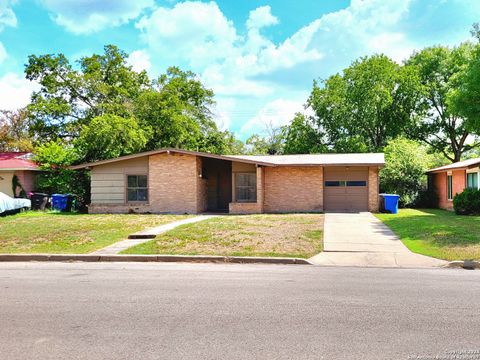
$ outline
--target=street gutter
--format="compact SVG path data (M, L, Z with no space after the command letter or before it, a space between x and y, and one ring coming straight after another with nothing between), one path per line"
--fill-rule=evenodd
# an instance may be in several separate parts
M307 260L300 258L264 257L211 256L201 255L119 255L115 254L111 255L79 254L0 254L0 262L13 262L36 261L47 262L45 261L70 262L74 261L87 262L180 262L203 263L241 263L250 264L254 263L279 264L314 265Z

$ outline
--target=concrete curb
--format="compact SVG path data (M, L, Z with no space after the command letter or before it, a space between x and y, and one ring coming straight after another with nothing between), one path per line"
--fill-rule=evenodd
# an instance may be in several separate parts
M240 257L192 255L97 255L87 254L83 255L77 254L0 254L0 262L50 261L58 261L62 262L70 261L93 262L180 262L203 263L249 263L282 264L313 265L308 260L299 258L261 257Z
M480 263L479 261L465 260L463 261L454 261L450 262L446 265L443 267L450 268L461 268L469 270L480 269Z

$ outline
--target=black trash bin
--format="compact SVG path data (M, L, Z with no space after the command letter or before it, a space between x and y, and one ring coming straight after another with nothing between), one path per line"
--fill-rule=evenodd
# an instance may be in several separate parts
M42 193L33 193L31 197L31 209L34 210L45 210L46 206L48 202L48 194Z

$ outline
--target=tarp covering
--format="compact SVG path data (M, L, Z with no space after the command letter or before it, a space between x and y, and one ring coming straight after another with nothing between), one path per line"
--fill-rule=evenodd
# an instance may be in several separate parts
M15 199L1 192L0 193L0 213L25 208L30 208L31 206L31 201L28 199Z

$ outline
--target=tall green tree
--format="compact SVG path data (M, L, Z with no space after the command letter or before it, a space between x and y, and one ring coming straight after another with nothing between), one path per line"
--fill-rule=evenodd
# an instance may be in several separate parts
M466 96L458 96L456 100L450 99L459 94L458 89L469 89L462 93L474 93L476 84L472 83L479 79L474 69L469 76L465 76L474 55L474 46L470 43L463 43L459 46L452 48L441 46L429 47L413 54L406 62L406 67L414 68L419 75L422 87L419 92L420 100L415 113L416 117L416 126L409 127L408 132L410 137L423 141L429 145L436 151L440 152L448 159L453 162L460 161L464 153L480 146L478 136L480 128L469 125L466 120L470 118L474 124L475 114L475 107L470 107Z
M89 175L84 171L79 171L71 170L70 166L78 160L79 155L74 147L60 140L56 141L50 141L36 147L34 152L36 161L40 164L41 171L37 177L37 186L36 190L40 190L49 194L58 193L69 194L75 194L81 204L88 204L90 200Z
M147 134L140 128L136 118L123 118L119 116L110 114L100 116L96 117L87 125L83 125L80 135L73 143L82 161L94 161L112 158L138 152L143 150L147 141Z
M292 121L289 125L283 127L282 129L284 140L284 149L283 147L284 154L302 154L326 152L327 148L322 142L323 137L319 132L314 123L308 117L301 113L297 113Z
M30 123L26 109L20 109L16 110L0 110L0 151L33 151L33 145L32 138L29 133Z
M167 72L154 81L152 88L141 93L135 102L134 113L142 127L150 129L151 134L146 145L146 149L150 150L163 147L174 147L195 150L218 152L217 146L222 147L225 134L219 131L213 119L210 108L214 103L213 92L203 86L194 73L181 70L175 67L170 67Z
M28 107L33 122L32 129L39 141L61 138L67 139L78 136L82 125L87 125L95 117L107 114L112 114L124 117L128 117L132 115L134 101L142 91L151 85L146 72L136 73L127 63L127 54L113 45L107 45L104 49L104 54L84 57L78 61L77 67L73 66L63 54L54 55L50 54L38 56L30 55L25 70L26 78L33 81L37 81L41 86L39 91L33 93L31 103Z
M28 108L33 123L31 129L37 143L59 139L73 143L77 137L90 138L113 131L107 121L95 120L96 126L105 126L105 129L92 128L93 119L106 119L105 116L115 116L112 126L122 126L120 119L139 125L132 128L135 141L145 136L146 140L142 147L134 146L126 146L123 151L134 151L151 150L163 147L173 147L219 153L231 150L235 142L231 133L227 131L220 131L215 124L210 108L214 104L213 92L202 84L194 73L174 67L169 68L166 73L153 80L149 79L145 71L135 72L128 63L128 54L112 45L104 47L104 53L85 57L79 60L77 66L72 65L63 54L55 55L30 56L25 70L27 79L38 81L41 89L32 95L32 101ZM82 145L81 153L86 154L86 160L105 158L119 152L118 148L113 150L113 143L107 146L106 141L93 143L89 150L85 141L77 142ZM126 143L125 135L120 143Z
M475 46L472 52L468 63L464 71L458 75L458 86L449 90L448 97L448 104L454 112L465 118L465 126L466 130L476 135L480 134L480 28L479 24L475 24L472 31L472 35L476 37L478 42ZM474 142L468 151L474 148L478 153L478 142Z
M412 205L415 201L421 190L425 189L426 185L426 177L425 172L433 166L435 160L433 156L428 154L426 146L418 142L400 137L390 141L384 150L386 165L380 172L380 183L381 191L400 195L400 201L401 205Z
M417 101L419 84L417 74L411 67L402 67L383 55L376 55L369 57L365 57L353 62L351 66L343 70L342 74L337 74L323 81L314 83L314 87L307 104L314 110L316 125L323 132L325 144L335 151L340 152L350 152L381 151L388 141L397 137L403 133L406 127L411 126L411 116L414 111Z

